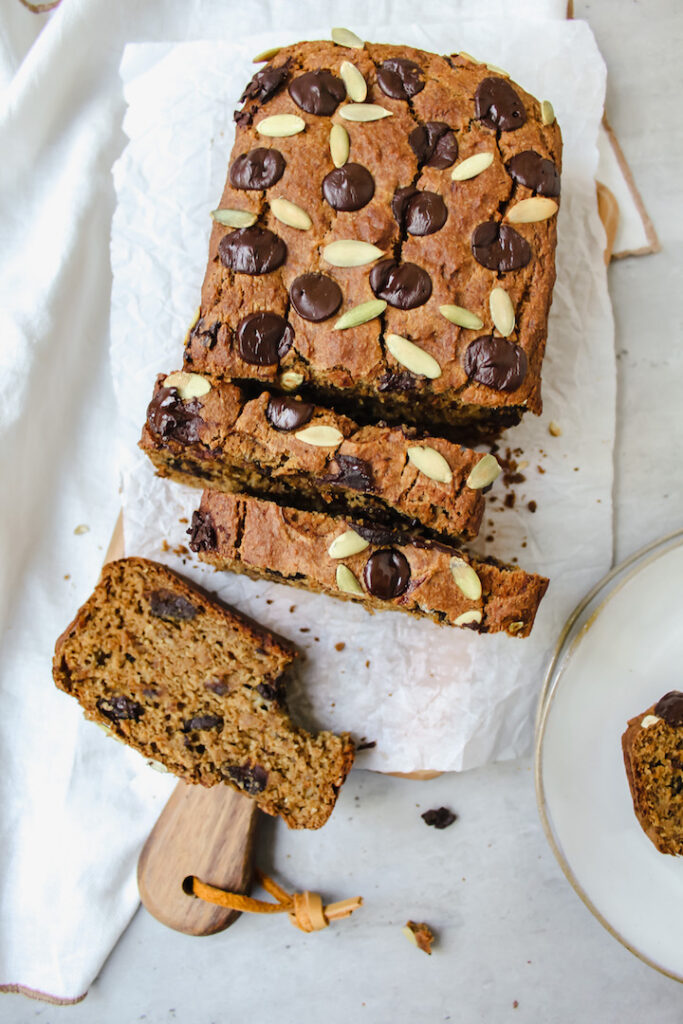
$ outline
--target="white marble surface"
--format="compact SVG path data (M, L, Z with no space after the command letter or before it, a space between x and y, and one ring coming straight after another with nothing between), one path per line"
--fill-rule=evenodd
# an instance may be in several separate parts
M292 834L275 822L261 822L258 861L284 881L319 888L331 899L361 893L367 902L357 916L315 936L302 936L283 917L265 921L243 916L233 928L218 936L198 940L173 933L140 911L112 954L84 1004L56 1008L7 995L0 1002L0 1021L118 1024L174 1021L202 1024L250 1021L255 1024L439 1021L527 1022L553 1024L618 1020L622 1024L679 1024L683 1018L683 987L642 965L604 931L569 888L544 839L536 813L530 762L520 762L420 783L357 772L350 777L330 824L319 835ZM663 244L661 254L619 262L609 270L617 325L618 399L615 500L615 559L622 559L644 543L682 526L683 473L681 469L683 349L680 295L683 268L681 70L683 7L677 0L652 0L647 4L615 0L576 3L576 14L589 20L609 65L608 111ZM399 929L408 916L432 922L441 940L432 958L425 957L406 942ZM445 803L461 816L454 826L440 833L423 826L419 811ZM322 841L337 857L321 856Z

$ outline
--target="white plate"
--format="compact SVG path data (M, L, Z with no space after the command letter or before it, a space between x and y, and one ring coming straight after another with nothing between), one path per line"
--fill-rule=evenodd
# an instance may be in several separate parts
M576 610L568 622L547 675L539 709L536 745L536 783L539 811L546 834L563 870L582 900L611 933L644 962L683 982L683 858L660 854L641 830L633 811L620 742L627 720L650 706L669 690L683 688L683 531L641 551L603 580Z

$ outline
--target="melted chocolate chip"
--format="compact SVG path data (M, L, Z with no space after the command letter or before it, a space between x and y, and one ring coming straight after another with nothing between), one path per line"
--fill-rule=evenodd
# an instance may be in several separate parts
M510 226L494 221L489 221L478 225L473 232L471 242L473 255L478 262L488 269L500 272L507 272L525 266L531 260L531 249L529 243L516 231Z
M200 441L200 429L204 422L200 414L203 404L196 398L186 401L180 399L177 389L161 387L154 396L147 410L147 423L152 433L158 438L165 440L175 440L183 444L194 444Z
M373 176L364 166L353 163L348 163L342 167L334 169L323 179L322 188L324 199L337 211L355 211L360 209L368 203L373 197L375 189L375 184Z
M289 94L297 105L307 113L320 116L329 116L335 113L338 106L346 97L346 88L342 80L327 70L316 70L304 74L294 79L289 86Z
M388 600L400 596L407 589L410 579L410 567L408 561L402 553L392 548L385 548L373 553L366 563L363 574L366 587L369 593L382 600Z
M654 714L666 721L669 726L676 727L683 726L683 693L676 691L671 691L663 696L656 704L654 710Z
M343 296L339 285L331 278L321 273L309 273L297 277L293 282L290 288L290 296L292 304L297 312L302 318L314 322L319 322L332 316L339 308L343 300Z
M222 264L236 272L251 275L259 275L271 272L283 264L287 255L287 248L285 242L270 230L255 226L235 230L224 236L217 247Z
M391 98L402 100L407 100L421 91L425 86L422 70L415 62L402 58L390 58L382 63L377 72L378 83L383 92Z
M556 166L551 160L543 158L540 154L532 150L527 150L515 155L507 164L507 169L514 180L531 189L538 195L553 197L560 196L560 176Z
M363 522L349 522L349 526L360 536L371 544L376 545L403 545L410 542L410 536L403 532L393 529L384 528L375 524L371 525Z
M218 334L222 324L218 320L208 327L206 327L204 319L202 316L197 322L190 332L188 343L188 347L196 339L206 350L211 350L216 346L218 339Z
M254 795L262 792L265 788L267 783L268 775L267 771L259 765L252 766L248 763L240 766L234 765L224 765L221 770L225 774L237 785L247 793Z
M373 268L369 279L372 290L377 297L386 301L392 306L404 310L415 308L427 302L431 295L432 285L430 276L424 269L412 263L399 264L392 258L379 261Z
M243 103L248 100L255 100L265 104L281 87L290 75L286 65L276 68L267 67L255 73L240 98L240 102Z
M231 185L237 189L246 190L263 190L269 188L279 180L284 172L286 164L284 157L277 149L270 149L259 147L237 157L230 168L229 176Z
M523 349L508 339L490 336L482 336L471 342L467 347L464 358L464 368L468 378L499 391L514 391L523 383L527 369L527 358Z
M488 77L480 82L475 94L475 115L485 126L494 130L511 131L523 126L527 118L525 108L518 94L505 79L497 77Z
M193 619L200 611L183 596L168 590L159 590L149 593L150 613L156 617L180 621Z
M183 722L183 732L217 729L222 730L224 723L224 719L220 716L209 714L195 716Z
M282 685L282 679L279 677L271 682L264 682L257 684L256 689L260 696L266 700L281 703L283 698Z
M194 552L214 550L217 542L216 531L212 518L209 513L198 510L193 512L190 528L185 532L190 536L189 545Z
M439 807L441 808L428 810L421 815L422 818L428 826L432 826L439 830L447 828L455 822L457 815L445 807Z
M242 359L252 365L267 366L276 364L289 350L293 342L294 332L290 325L280 315L270 312L260 312L250 314L241 320L236 331L237 348Z
M353 456L341 454L337 454L330 464L331 474L323 478L325 483L333 483L365 493L374 489L374 483L371 465L363 459Z
M452 129L445 122L428 122L424 125L418 126L409 134L409 142L419 162L424 166L433 167L437 169L444 169L452 165L458 157L458 145L456 137Z
M214 677L204 682L204 687L219 696L223 696L230 691L230 681L225 677Z
M289 396L275 396L270 398L266 410L266 417L271 426L278 431L288 432L298 429L310 420L313 413L313 405L301 401Z
M233 113L233 117L235 124L239 127L244 127L249 126L252 124L256 108L246 108L242 110L235 110Z
M378 390L381 392L403 392L416 389L417 382L415 377L407 371L393 372L387 371L381 375L378 381Z
M411 186L397 190L391 204L393 214L400 226L410 234L417 236L424 236L438 231L446 222L448 212L441 196L436 193L428 191L421 191Z
M144 714L144 709L138 702L130 698L123 696L101 697L96 701L96 705L101 714L113 722L121 720L132 720L137 722Z

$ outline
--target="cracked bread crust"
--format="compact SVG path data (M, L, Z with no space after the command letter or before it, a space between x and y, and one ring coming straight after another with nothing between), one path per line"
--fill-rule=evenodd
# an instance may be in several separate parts
M201 560L230 571L289 584L343 599L359 600L371 608L403 611L449 625L458 625L487 633L505 631L512 636L525 637L530 633L539 604L547 588L548 580L513 566L475 560L460 549L320 513L299 511L254 498L205 490L199 509L193 515L189 544ZM359 535L356 554L330 556L331 545L350 530ZM465 589L455 581L454 568ZM340 581L339 569L346 578Z
M506 271L486 267L475 257L472 235L480 225L492 222L498 229L513 205L543 191L526 184L530 176L512 174L509 161L529 151L561 170L561 137L557 124L543 125L539 102L496 72L461 57L444 57L408 48L369 44L359 51L316 41L283 48L266 68L283 70L283 84L265 99L245 104L231 158L231 169L241 155L257 149L277 150L285 160L282 176L266 190L243 190L227 182L220 207L253 211L259 223L286 243L286 260L270 272L253 275L235 271L223 263L218 246L231 229L214 224L198 323L188 338L185 356L186 369L236 379L253 379L277 388L280 373L291 370L303 376L302 393L352 409L354 416L466 427L483 432L515 423L527 408L539 414L541 369L555 269L556 218L508 226L531 248L527 264ZM389 305L380 318L348 330L334 331L336 316L376 297L371 284L372 265L350 268L331 267L322 254L325 245L344 238L373 243L401 265L412 263L427 271L432 285L428 301L409 309ZM303 73L325 68L338 75L342 60L352 61L368 82L367 102L381 105L393 115L370 123L353 123L340 116L341 103L330 117L302 111L287 89ZM495 334L489 309L490 291L504 286L515 310L516 325L508 341L522 350L527 372L508 379L505 390L477 380L465 355L472 341ZM322 181L334 168L328 145L331 124L343 125L350 138L350 162L366 168L374 180L374 195L359 210L336 210L323 198ZM277 361L257 366L242 359L235 332L246 312L267 310L280 315L294 330L293 342ZM333 279L342 291L342 304L333 316L316 323L301 317L290 301L289 290L297 276L317 272ZM446 206L446 223L427 235L409 234L403 217L400 225L391 207L398 191L405 188L435 193ZM477 91L487 79L513 87L527 118L515 129L495 129L477 115ZM418 158L409 140L413 130L435 122L448 125L457 141L458 155L447 167L435 167ZM378 69L391 60L415 62L425 86L409 98L394 99L378 85ZM385 338L392 333L411 340L439 362L440 376L431 380L407 371L388 350ZM265 138L255 129L263 117L291 113L305 121L305 131L287 138ZM296 230L275 219L268 202L281 195L305 210L313 221L310 231ZM451 181L451 167L480 152L492 153L492 166L470 180ZM439 312L440 305L459 305L478 315L484 327L470 331L447 321Z
M309 406L290 397L273 401L268 391L251 400L234 384L217 382L206 395L182 401L176 388L164 386L165 375L159 375L140 443L160 475L197 486L232 492L242 491L298 505L304 500L309 507L392 521L399 518L404 528L418 522L428 530L449 537L471 539L478 534L485 503L481 490L467 486L469 475L485 454L407 428L375 426L359 427L352 420L321 407ZM445 458L453 478L447 484L426 476L408 458L408 449L417 444L435 449ZM297 438L298 430L322 424L336 428L344 438L338 443L320 447ZM283 409L293 426L289 430L273 427L273 408Z
M327 820L353 760L353 744L348 734L309 733L293 725L285 708L285 675L296 655L294 647L188 584L164 566L141 558L126 558L107 564L94 592L56 643L52 675L57 686L78 700L87 718L185 781L208 786L224 783L254 798L264 812L282 817L291 828L319 828Z

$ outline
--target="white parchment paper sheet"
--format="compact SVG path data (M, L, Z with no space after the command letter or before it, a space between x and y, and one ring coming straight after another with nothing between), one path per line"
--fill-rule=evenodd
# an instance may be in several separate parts
M551 584L530 639L476 635L391 613L370 614L361 607L290 588L216 572L161 547L185 545L187 524L200 492L156 479L150 464L136 447L155 375L181 367L183 336L196 308L207 257L211 210L220 196L233 139L232 111L254 68L250 57L267 46L295 41L302 33L265 34L234 42L127 46L122 68L128 107L124 127L130 141L114 172L118 201L112 232L113 287L111 328L113 374L124 425L122 443L126 552L163 560L275 630L295 640L307 656L291 692L292 709L303 723L343 730L376 742L356 763L379 770L462 769L523 754L529 749L534 707L546 661L562 625L578 599L607 569L611 560L611 500L615 386L613 326L602 255L604 236L595 201L598 127L603 110L605 69L590 31L581 22L461 21L450 25L352 26L365 37L443 52L466 50L505 68L532 94L552 100L564 137L563 193L559 227L558 269L544 372L544 414L509 432L502 445L523 449L526 481L518 485L515 509L501 507L502 485L495 486L477 549L549 575ZM562 425L560 438L547 433L551 419ZM307 33L308 39L328 36L326 28Z

